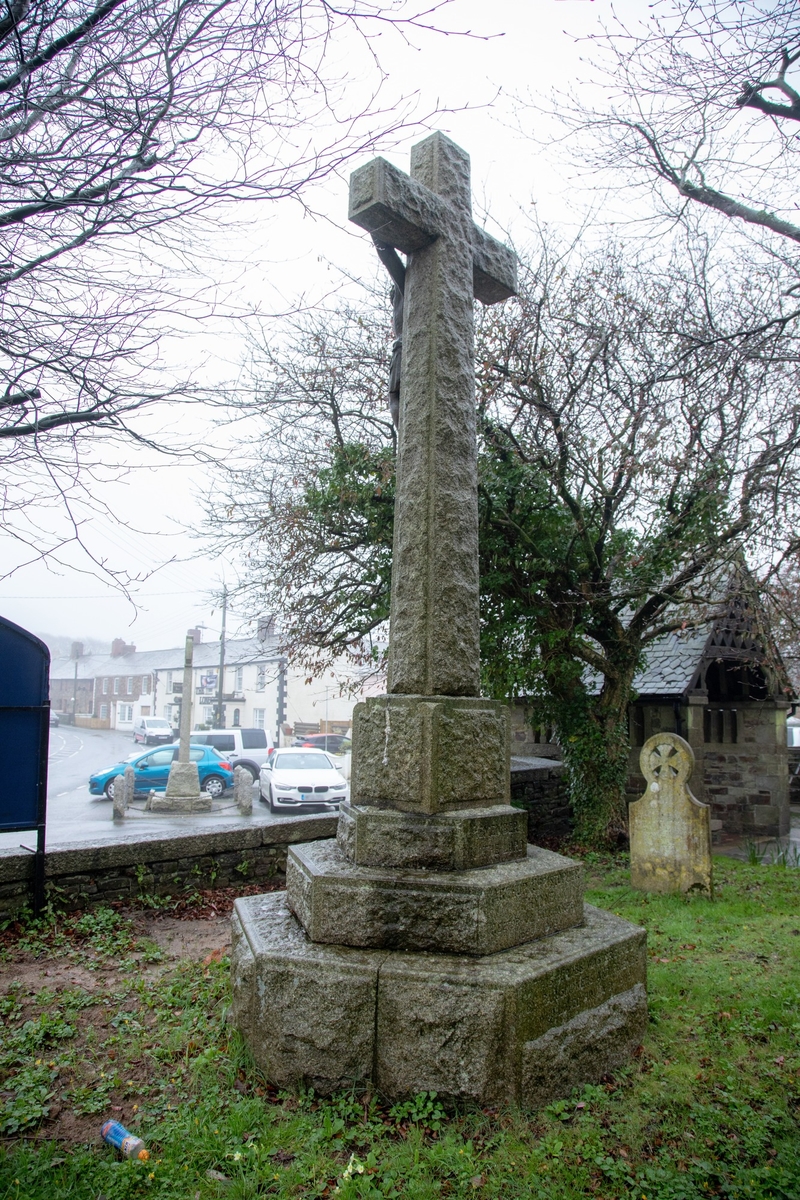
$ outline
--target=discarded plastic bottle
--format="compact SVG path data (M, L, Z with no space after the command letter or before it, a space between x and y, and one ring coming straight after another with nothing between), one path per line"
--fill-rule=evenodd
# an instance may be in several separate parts
M132 1134L120 1123L110 1119L102 1126L101 1135L105 1142L119 1150L124 1157L137 1159L141 1161L148 1161L150 1156L142 1139Z

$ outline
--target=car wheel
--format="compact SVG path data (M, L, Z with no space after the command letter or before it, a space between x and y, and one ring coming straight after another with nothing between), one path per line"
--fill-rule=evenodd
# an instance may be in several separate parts
M214 799L221 797L225 789L225 780L218 776L212 775L207 778L203 784L203 789Z
M115 790L115 778L111 778L106 784L104 788L104 794L108 800L113 801Z
M270 812L274 814L278 812L279 810L278 806L274 803L273 797L272 788L270 785L269 798L269 804Z

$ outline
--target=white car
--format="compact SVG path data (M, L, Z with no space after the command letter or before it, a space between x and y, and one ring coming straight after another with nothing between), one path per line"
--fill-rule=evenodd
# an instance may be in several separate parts
M276 750L269 763L262 767L260 773L260 794L262 802L269 804L271 813L286 812L301 809L320 812L336 811L346 795L347 784L327 753L316 749L291 747Z

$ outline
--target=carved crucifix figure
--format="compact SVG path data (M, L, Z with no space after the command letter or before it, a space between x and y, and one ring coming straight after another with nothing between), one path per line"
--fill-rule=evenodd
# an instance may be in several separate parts
M469 156L445 136L437 132L412 148L410 177L379 157L352 174L350 187L350 219L371 233L380 246L399 250L408 256L404 285L402 378L392 591L389 693L410 695L479 696L479 609L477 475L474 375L473 296L488 304L508 299L516 291L516 258L510 250L477 226L472 220Z
M391 415L395 428L399 430L401 369L402 365L402 342L404 299L406 268L394 247L379 240L373 234L373 239L379 257L393 281L390 295L393 311L392 324L393 342L389 376L389 391L388 400Z

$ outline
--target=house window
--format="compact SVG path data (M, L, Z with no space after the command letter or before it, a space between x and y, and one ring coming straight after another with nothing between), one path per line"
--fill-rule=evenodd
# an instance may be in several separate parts
M133 692L133 684L134 682L133 677L127 677L127 694L132 696Z
M133 706L128 704L120 704L118 711L119 715L118 720L123 723L132 722L133 718Z
M108 694L109 688L109 683L110 681L108 677L103 678L102 691L104 695Z
M109 713L109 707L106 703L100 706L100 719L103 720L108 719Z
M150 674L142 677L141 684L141 694L148 694L151 692L152 682Z
M173 690L173 672L168 670L167 675L167 692L172 694Z
M266 709L262 708L255 708L253 711L253 726L258 729L263 729L265 724Z
M241 723L240 718L240 708L235 708L233 714L233 727L239 727Z
M236 667L235 674L235 690L237 693L241 693L243 689L243 667Z
M142 717L146 717L150 716L151 710L149 705L142 705L140 714Z
M120 688L120 678L115 676L114 681L114 685L113 690L115 695L119 694Z
M257 672L256 691L263 692L266 688L266 664L259 664L257 668Z

